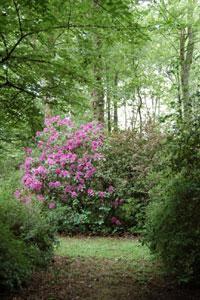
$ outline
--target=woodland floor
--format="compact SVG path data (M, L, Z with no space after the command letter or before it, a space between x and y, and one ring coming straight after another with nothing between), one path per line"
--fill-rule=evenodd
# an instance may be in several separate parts
M100 300L127 300L131 299L136 300L187 300L200 300L200 290L196 289L182 289L163 279L159 266L151 256L147 248L141 245L136 239L118 238L82 238L60 238L60 244L56 250L56 255L53 262L46 271L35 273L30 283L19 292L14 294L0 297L0 299L17 300L57 300L66 299L73 300L77 299Z

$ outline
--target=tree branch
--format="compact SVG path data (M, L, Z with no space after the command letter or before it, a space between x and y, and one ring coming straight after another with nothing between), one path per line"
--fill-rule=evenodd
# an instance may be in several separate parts
M19 9L18 5L15 0L13 0L13 1L17 15L19 26L19 28L21 36L23 36L22 22L21 21Z
M37 96L36 94L30 91L29 91L23 87L21 86L19 86L13 83L8 80L7 81L1 84L0 83L0 88L13 88L20 91L35 97Z
M7 55L8 53L8 49L7 42L3 33L0 33L5 49Z
M27 33L21 36L13 46L10 51L7 52L5 57L2 58L0 62L1 64L6 62L10 58L12 54L18 46L22 41L24 39L28 36L32 34L35 34L33 33L29 33L31 32Z
M44 32L48 32L52 30L67 29L71 28L88 29L107 29L114 30L118 31L123 29L124 30L128 30L131 28L129 27L125 27L101 25L95 25L85 24L87 25L79 24L70 24L66 23L68 24L63 24L52 27L51 27L44 29L40 29L25 33L20 36L20 37L12 47L10 50L6 52L6 56L3 57L0 62L2 64L9 60L12 54L23 40L27 37L32 35ZM138 23L137 25L136 23L134 28L138 28ZM0 33L1 35L2 33L2 32Z
M28 56L20 56L22 57L18 56L11 56L11 59L14 59L22 61L25 60L23 61L28 61L32 62L41 63L51 64L51 62L41 59L37 58L36 59L27 57Z

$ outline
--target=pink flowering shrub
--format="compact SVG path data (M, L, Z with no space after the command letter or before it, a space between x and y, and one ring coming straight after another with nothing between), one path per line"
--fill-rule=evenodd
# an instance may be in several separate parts
M123 200L115 199L115 188L111 185L103 188L100 181L95 178L96 171L99 161L105 160L101 150L104 140L103 128L101 124L93 123L93 122L81 125L78 129L69 118L61 119L60 115L45 119L45 127L42 132L36 132L36 141L37 147L35 151L29 148L25 148L26 156L23 167L24 173L22 180L24 191L17 190L15 194L17 198L25 202L29 201L33 194L37 200L41 202L52 211L58 209L63 211L63 206L65 212L63 217L76 219L77 226L82 223L90 224L95 222L99 224L106 223L112 226L118 226L122 224L120 220L113 222L113 218L117 207L123 204Z

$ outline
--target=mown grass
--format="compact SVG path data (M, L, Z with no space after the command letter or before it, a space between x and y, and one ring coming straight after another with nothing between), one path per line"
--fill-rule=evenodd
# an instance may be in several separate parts
M91 257L113 259L139 261L143 260L148 261L152 259L149 249L136 239L120 238L95 237L79 238L75 237L59 237L59 243L56 249L56 255L62 256L77 257Z

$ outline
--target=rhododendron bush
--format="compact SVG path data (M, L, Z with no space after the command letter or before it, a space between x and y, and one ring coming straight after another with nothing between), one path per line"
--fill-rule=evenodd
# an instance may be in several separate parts
M104 159L101 150L104 141L103 126L100 124L91 122L78 127L68 118L62 118L58 115L45 120L45 128L40 132L36 132L36 141L37 147L33 150L27 147L25 161L23 167L24 171L24 175L22 179L23 189L15 191L15 196L20 200L26 203L31 201L33 196L50 210L56 209L62 207L67 207L69 212L79 214L79 223L84 222L88 223L95 222L99 224L106 222L114 226L120 226L121 222L116 215L117 208L123 204L123 200L115 198L115 189L111 184L103 188L101 182L95 177L96 171L96 167L100 161ZM80 219L81 214L88 217Z

